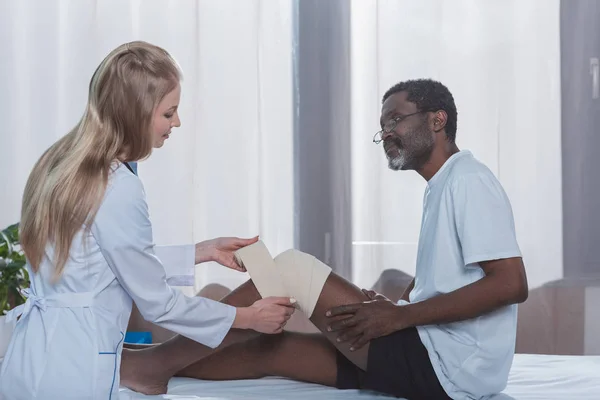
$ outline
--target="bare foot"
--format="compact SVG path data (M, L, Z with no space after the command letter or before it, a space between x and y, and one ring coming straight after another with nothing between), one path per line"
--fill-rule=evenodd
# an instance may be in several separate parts
M166 394L168 385L169 378L160 375L157 371L158 370L152 361L152 357L151 349L145 350L135 350L123 349L120 371L121 376L120 381L120 385L128 388L136 392L148 395L153 395Z

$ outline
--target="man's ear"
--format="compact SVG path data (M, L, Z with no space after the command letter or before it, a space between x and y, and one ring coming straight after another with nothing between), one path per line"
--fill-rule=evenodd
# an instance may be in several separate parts
M434 132L438 132L444 129L446 125L447 121L447 114L444 110L439 110L434 114L433 121L433 128Z

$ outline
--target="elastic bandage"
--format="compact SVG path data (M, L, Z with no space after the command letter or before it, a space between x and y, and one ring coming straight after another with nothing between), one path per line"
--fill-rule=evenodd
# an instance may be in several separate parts
M331 272L331 268L313 256L309 254L293 249L284 252L273 258L261 240L253 244L238 250L235 254L238 262L246 268L258 291L263 298L272 296L283 297L292 297L296 299L298 307L306 316L311 317L325 282Z

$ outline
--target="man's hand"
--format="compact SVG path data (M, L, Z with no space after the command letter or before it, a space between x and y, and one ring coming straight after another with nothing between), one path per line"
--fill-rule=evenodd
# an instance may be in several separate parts
M250 239L245 239L234 237L222 237L198 243L195 247L195 260L196 264L208 261L214 261L226 267L242 272L246 272L246 269L238 264L234 256L234 252L244 247L252 244L258 241L258 236Z
M337 341L341 343L349 342L351 346L349 350L354 351L362 347L371 340L380 337L388 335L399 330L404 329L406 322L406 317L403 312L403 307L395 304L384 296L376 293L373 291L363 289L363 293L370 299L368 301L356 304L339 306L328 311L325 315L335 320L329 324L328 330L334 332L340 332Z

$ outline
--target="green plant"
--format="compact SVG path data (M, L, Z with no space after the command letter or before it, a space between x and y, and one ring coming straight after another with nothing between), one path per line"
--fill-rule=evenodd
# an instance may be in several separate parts
M26 262L25 256L20 247L19 238L19 224L15 224L8 227L0 232L0 315L4 315L9 310L25 302L25 298L21 292L21 290L29 287L29 277L28 272L25 266Z

